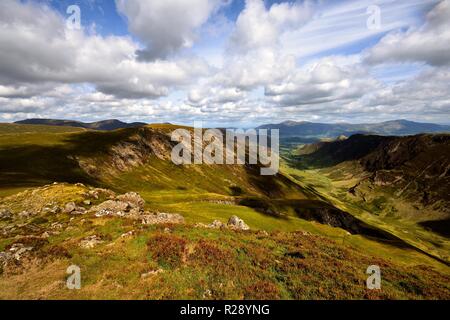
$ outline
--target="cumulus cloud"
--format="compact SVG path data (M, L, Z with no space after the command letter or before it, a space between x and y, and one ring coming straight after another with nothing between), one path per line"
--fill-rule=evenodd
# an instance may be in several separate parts
M335 57L328 57L310 64L302 68L294 70L284 81L266 86L265 93L271 100L285 106L289 106L315 104L333 101L338 102L348 99L358 99L368 92L379 88L380 84L377 80L370 76L365 68L358 64L347 65L349 58Z
M412 28L405 32L397 32L391 33L386 36L375 46L367 52L366 62L374 64L393 62L424 62L430 65L437 66L446 66L450 65L450 50L449 46L450 40L450 0L444 0L439 3L427 14L425 24L418 29Z
M262 47L272 47L277 44L282 33L292 29L298 28L308 21L312 15L312 6L309 1L302 2L273 4L270 8L266 8L263 0L246 0L245 9L240 14L237 20L235 29L230 39L230 46L232 50L236 50L242 52Z
M80 83L92 83L102 92L120 97L135 98L155 98L168 95L171 88L189 83L197 76L206 75L209 71L209 66L201 58L187 58L169 61L161 60L150 62L137 61L135 53L140 47L128 37L104 36L88 33L84 30L66 30L63 18L46 6L30 3L11 0L0 1L0 84L9 86L8 90L0 90L0 95L5 95L24 94L33 90L24 88L27 87L55 83L75 84Z
M153 60L159 58L166 58L171 54L184 47L191 47L195 39L195 31L206 22L211 14L221 2L218 0L173 0L169 1L165 0L116 0L117 9L127 18L130 31L141 39L147 48L138 51L139 57L144 60Z

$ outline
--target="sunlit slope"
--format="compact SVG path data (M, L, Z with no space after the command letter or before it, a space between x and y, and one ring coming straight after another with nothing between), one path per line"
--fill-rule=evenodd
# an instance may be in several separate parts
M27 298L40 299L265 299L447 299L450 293L448 285L449 273L448 267L416 251L400 246L374 241L358 235L350 235L341 229L293 218L285 221L263 215L246 208L216 204L204 208L212 214L204 222L236 214L246 219L252 231L240 231L207 229L195 225L199 222L189 215L186 224L177 226L168 224L159 226L142 225L140 220L117 217L95 217L93 213L75 216L62 212L56 214L47 210L48 203L62 207L70 200L83 205L89 188L79 184L53 184L0 199L0 207L8 206L14 214L12 218L0 221L0 251L6 251L17 243L24 243L33 248L18 264L8 265L0 272L0 298L7 299ZM382 269L382 290L368 291L365 284L367 265L378 264ZM82 290L67 290L65 286L67 265L78 265L82 271ZM103 241L91 248L80 247L82 240L94 235ZM36 213L30 216L19 215L24 210ZM152 211L153 203L147 202L146 209ZM105 200L97 199L94 204Z

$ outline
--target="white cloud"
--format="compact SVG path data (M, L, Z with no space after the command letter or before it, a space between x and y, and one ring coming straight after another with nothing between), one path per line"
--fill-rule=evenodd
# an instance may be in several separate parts
M441 66L450 65L450 0L444 0L437 4L426 16L426 22L421 28L411 28L405 32L395 32L387 35L374 47L368 51L366 61L373 64L393 62L424 62L430 65L437 66Z
M184 47L191 47L195 39L195 31L206 22L211 14L221 2L218 0L150 0L116 0L116 4L119 12L126 16L128 20L129 30L141 39L147 48L138 51L138 56L144 60L153 60L159 58L166 58L171 54Z
M5 0L0 2L0 75L0 84L6 85L10 88L0 91L1 96L11 95L30 92L30 88L51 83L60 84L92 83L102 92L120 97L155 98L168 95L171 88L189 83L197 76L205 75L210 71L208 66L201 58L186 58L169 61L161 60L150 62L137 61L135 53L140 47L128 37L90 35L83 30L66 30L63 18L47 7L29 2L23 3L12 0Z
M361 97L366 93L379 88L381 84L377 80L372 78L364 67L358 64L345 65L351 59L339 57L328 57L315 62L300 69L296 69L280 83L274 83L267 86L265 92L270 100L284 106L306 105L323 103L333 101L337 103L350 99L357 99Z
M278 44L278 41L282 33L292 29L297 29L308 21L312 14L312 6L309 1L303 2L273 4L270 8L266 8L263 0L246 0L246 4L245 8L240 14L236 22L236 27L230 39L230 46L232 50L236 50L242 52L262 47L272 47Z

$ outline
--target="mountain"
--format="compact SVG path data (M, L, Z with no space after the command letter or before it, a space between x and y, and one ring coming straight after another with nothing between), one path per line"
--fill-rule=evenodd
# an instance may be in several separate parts
M363 171L358 173L361 178L350 191L354 194L365 185L369 184L372 189L380 188L393 193L390 198L402 198L419 206L442 212L445 216L450 215L450 134L422 134L418 135L401 137L391 136L356 135L344 140L317 143L315 148L306 145L300 149L300 159L312 166L320 168L338 166L341 171L345 166L345 162L358 164ZM355 169L349 166L349 173ZM302 149L311 151L301 153Z
M386 135L412 135L420 133L450 132L450 125L443 125L428 123L421 123L404 120L396 120L370 124L358 124L340 123L334 124L320 123L287 121L279 124L274 124L262 125L257 129L279 129L281 137L299 137L306 138L310 137L323 138L333 138L342 135L348 136L360 133Z
M335 206L315 190L317 184L299 185L283 171L275 176L262 176L256 165L176 165L169 159L173 145L169 135L178 126L158 124L112 131L79 130L75 128L8 124L0 126L0 285L0 299L163 299L449 299L448 266L405 242L400 238L362 221L339 206ZM369 290L366 285L367 267L374 264L379 265L383 273L383 290ZM68 290L65 285L67 267L75 265L81 269L83 281L80 290Z
M17 124L39 125L62 126L78 127L87 129L109 131L118 129L127 128L138 127L146 125L146 123L138 122L130 123L126 123L115 119L99 121L99 122L86 123L77 121L67 120L45 119L28 119L24 120L15 122Z

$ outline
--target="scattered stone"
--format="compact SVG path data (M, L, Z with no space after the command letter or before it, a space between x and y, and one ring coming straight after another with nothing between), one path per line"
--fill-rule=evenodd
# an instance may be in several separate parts
M91 203L91 200L84 200L83 203L85 205L91 205L92 201Z
M214 229L225 229L227 228L235 230L249 230L250 228L246 225L244 221L236 216L233 216L229 219L228 224L224 224L224 223L218 220L214 220L211 224L198 223L194 226L196 227Z
M11 212L7 209L0 209L0 220L4 220L11 219L13 216Z
M250 228L243 220L236 216L231 216L228 222L228 227L232 229L239 230L249 230Z
M162 269L157 269L159 270L155 270L142 274L141 273L141 278L146 278L157 275L157 274L162 273L165 271Z
M199 223L194 226L198 227L214 229L222 229L228 227L225 224L218 220L214 220L211 224L207 225L202 223Z
M24 244L20 243L16 243L12 245L11 245L9 249L7 250L8 251L0 252L0 266L5 267L8 263L13 262L20 262L23 257L29 252L33 250L33 247L29 246L25 246Z
M21 212L17 215L21 218L28 218L33 216L37 214L29 211L27 211L26 210Z
M96 235L92 235L92 236L87 237L80 241L80 247L88 249L95 247L95 246L104 242L100 237Z
M42 210L43 213L48 213L57 214L61 212L61 208L57 205L51 204L47 204Z
M265 237L269 236L269 233L268 232L264 230L259 230L257 234L260 236Z
M184 217L178 214L160 213L156 213L152 214L147 214L143 216L142 217L142 224L146 225L165 224L182 224L185 222Z
M45 239L46 239L50 237L49 231L48 233L47 231L45 232L40 236Z
M69 214L76 215L82 215L86 213L86 209L84 207L78 206L73 202L70 202L65 205L64 212Z
M124 238L133 236L135 233L135 231L133 230L130 231L121 235L121 238Z
M55 222L51 224L50 228L53 230L59 230L63 229L63 224L58 222Z
M226 225L220 221L219 220L215 220L207 227L217 229L221 229L226 228Z

